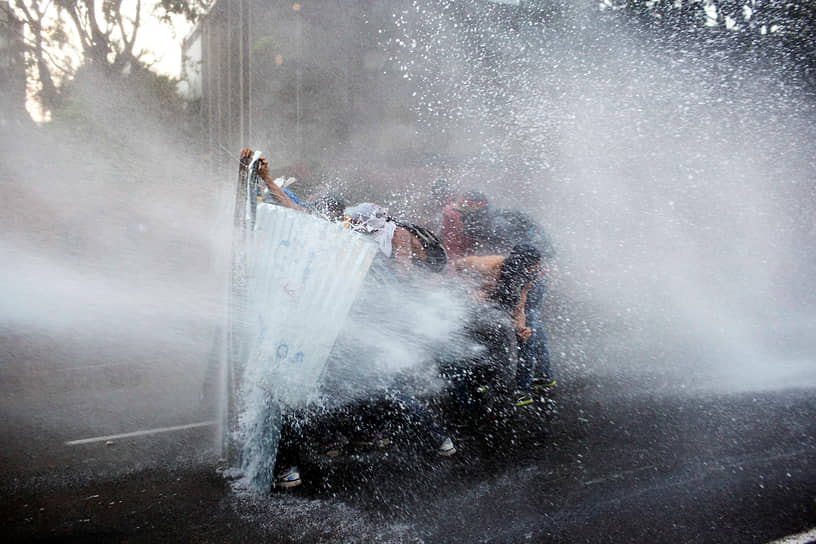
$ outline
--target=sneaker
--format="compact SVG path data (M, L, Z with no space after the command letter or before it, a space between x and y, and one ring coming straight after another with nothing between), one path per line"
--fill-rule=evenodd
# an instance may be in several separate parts
M336 441L326 444L322 448L322 455L330 459L337 457L342 454L343 449L343 445L340 441Z
M278 475L274 485L278 488L292 488L301 485L302 481L299 472L298 466L294 466Z
M445 437L441 444L437 447L437 453L442 456L450 456L456 453L456 449L450 437Z
M319 451L325 457L330 458L328 459L334 458L344 453L345 449L349 442L348 438L341 433L335 433L337 434L328 441L322 444Z
M365 438L355 441L353 445L368 447L383 448L391 444L391 441L387 434L383 432L375 432Z
M515 406L520 407L527 406L533 402L532 396L528 393L521 391L516 391L516 399Z
M557 381L548 376L537 376L532 379L532 389L538 391L547 389L555 386Z

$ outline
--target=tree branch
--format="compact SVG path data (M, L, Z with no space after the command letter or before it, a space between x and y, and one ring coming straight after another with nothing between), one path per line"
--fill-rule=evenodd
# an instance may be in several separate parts
M50 1L42 12L37 1L33 1L29 10L22 0L16 0L15 4L23 13L26 18L26 22L33 35L33 53L36 64L38 77L41 85L39 95L43 109L50 110L57 106L59 101L59 93L54 82L49 64L46 59L48 53L45 49L45 37L43 33L43 20L50 5Z
M79 6L77 3L70 3L69 1L68 5L62 5L62 9L66 10L73 21L78 34L79 35L82 48L84 54L90 56L93 48L93 43L91 38L85 29L80 19Z
M133 21L133 29L130 40L127 39L123 24L123 18L120 13L119 20L120 28L122 33L124 44L125 45L124 50L130 57L133 57L133 49L140 26L141 14L141 0L137 0L136 11L135 17Z

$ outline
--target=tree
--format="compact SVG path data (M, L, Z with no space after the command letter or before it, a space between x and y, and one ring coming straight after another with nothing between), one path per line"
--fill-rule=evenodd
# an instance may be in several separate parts
M55 31L50 32L47 23L46 16L51 6L49 2L42 6L38 0L31 0L27 2L20 0L15 0L14 5L23 17L23 21L27 25L31 37L25 41L29 53L33 59L36 69L39 85L38 96L44 110L51 110L59 104L59 93L52 74L55 63L49 51L50 42L60 42L63 34Z
M70 80L80 66L89 65L111 77L125 77L144 65L143 58L147 51L135 49L136 40L146 17L153 16L169 23L172 14L180 14L192 21L205 12L212 0L162 0L126 2L119 0L12 0L11 5L27 28L26 41L29 58L34 68L34 78L39 87L38 96L45 111L52 111L60 105L62 82Z

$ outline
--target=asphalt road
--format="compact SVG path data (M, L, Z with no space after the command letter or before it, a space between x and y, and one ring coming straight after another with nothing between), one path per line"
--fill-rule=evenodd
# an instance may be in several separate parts
M70 368L44 362L43 339L4 337L2 383L2 504L0 511L6 541L141 542L169 541L202 542L767 542L816 527L816 383L780 390L716 393L640 387L629 377L572 376L551 393L558 409L549 421L533 409L520 413L509 432L487 444L472 432L458 436L459 454L447 460L395 448L369 457L338 462L328 474L310 475L307 484L289 493L257 494L243 490L218 461L216 429L206 423L213 415L213 399L207 396L207 369L191 360L159 365L169 354L156 346L128 364L117 364L102 347ZM119 438L76 442L131 431L143 431ZM70 341L59 341L60 352L70 355Z

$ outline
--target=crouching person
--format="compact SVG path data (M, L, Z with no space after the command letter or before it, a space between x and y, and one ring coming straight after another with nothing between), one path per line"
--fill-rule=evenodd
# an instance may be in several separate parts
M506 409L513 394L516 378L514 365L509 363L517 352L517 336L514 324L507 314L496 305L480 304L471 311L463 331L464 340L460 346L443 355L438 363L441 375L448 382L451 405L449 409L451 420L464 427L481 430L501 422L507 414Z
M493 351L492 358L503 357L504 367L501 372L503 392L512 392L518 397L515 401L516 406L522 406L530 402L529 392L521 390L513 390L517 387L516 372L518 367L517 346L529 341L533 333L526 321L525 308L527 296L531 286L542 270L541 252L533 244L522 243L515 245L507 256L497 255L463 257L455 261L455 267L458 273L475 284L474 298L494 307L497 311L510 319L515 333L512 339L507 338L507 327L503 328L495 324L501 323L501 318L494 318L485 323L485 314L480 315L473 326L475 338L483 342L486 348Z

